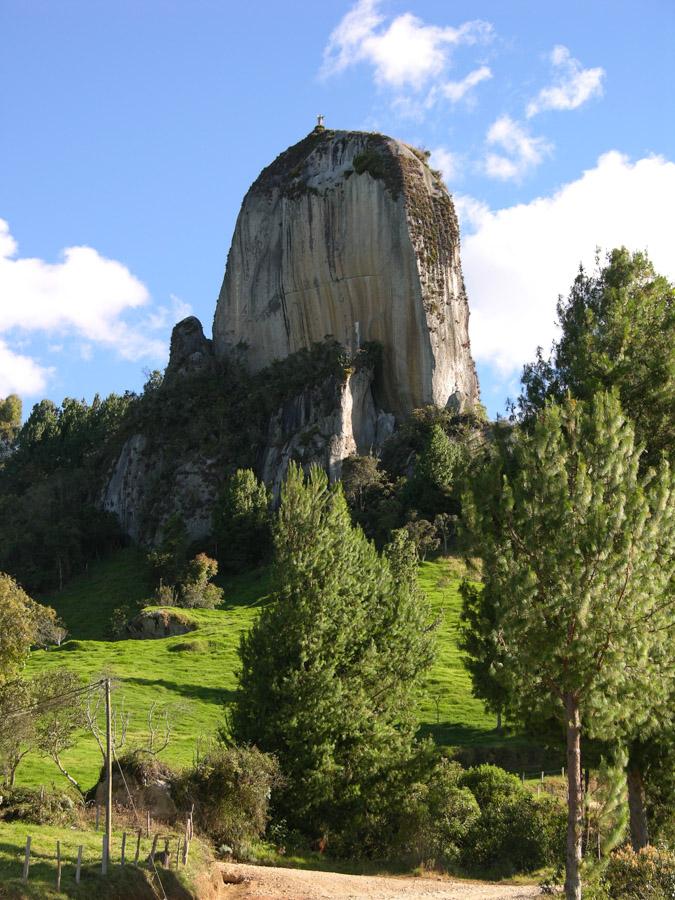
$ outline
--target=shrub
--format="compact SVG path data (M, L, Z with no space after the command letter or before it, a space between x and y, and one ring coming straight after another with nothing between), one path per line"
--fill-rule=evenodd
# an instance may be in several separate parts
M454 866L459 861L464 843L480 815L478 804L470 791L459 784L460 766L443 758L431 771L427 780L412 785L400 807L399 829L394 852L405 856L415 863L423 863L430 866Z
M13 788L0 795L0 819L10 822L15 821L22 821L40 825L70 826L77 823L77 806L68 794L54 790L19 788Z
M636 853L628 848L617 851L609 859L604 878L610 900L672 900L675 896L675 852L653 847L647 847Z
M185 565L176 583L171 585L161 582L156 589L152 604L169 607L196 608L213 609L222 603L224 594L223 589L210 582L218 574L218 562L203 553L199 553Z
M175 786L176 801L187 808L194 802L196 824L217 844L231 845L236 855L241 855L249 843L264 834L268 821L268 810L272 791L280 782L278 763L274 757L250 746L219 744Z
M518 777L494 765L484 764L469 769L463 772L459 780L461 785L469 789L476 799L481 810L504 801L508 798L522 793L522 786Z
M546 865L553 865L563 857L565 842L566 814L562 805L556 800L548 796L537 797L522 789L512 796L502 796L482 809L480 817L474 824L467 835L462 861L466 868L488 870L502 874L533 871Z
M209 558L205 553L201 553L188 563L184 577L178 586L179 598L179 605L186 608L201 608L212 609L221 604L223 600L223 590L210 582L217 575L218 567L216 560Z
M494 765L485 764L466 770L459 778L459 784L472 792L480 809L480 818L473 822L465 841L462 862L468 869L488 869L501 873L527 872L557 862L563 855L566 821L564 808L558 801L548 796L536 797L523 788L517 777Z

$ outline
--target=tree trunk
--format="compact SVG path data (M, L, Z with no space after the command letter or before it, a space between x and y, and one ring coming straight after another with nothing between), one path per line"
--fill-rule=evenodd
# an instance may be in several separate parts
M502 714L501 710L498 710L497 715L497 730L500 734L502 731Z
M63 766L60 760L58 753L52 753L51 757L57 766L62 775L73 785L83 798L85 797L85 793L77 781L73 778Z
M628 799L630 818L630 831L632 847L637 852L649 844L648 825L645 804L645 791L641 771L639 765L630 759L627 770L627 779Z
M574 697L568 694L565 698L568 783L568 811L565 890L566 900L581 900L581 890L580 871L582 855L583 816L583 802L581 772L581 756L580 749L581 725L578 703Z

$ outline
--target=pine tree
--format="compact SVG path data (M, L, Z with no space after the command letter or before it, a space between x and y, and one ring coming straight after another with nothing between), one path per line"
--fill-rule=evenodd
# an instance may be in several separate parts
M624 412L633 422L637 441L646 448L639 463L643 470L657 463L663 454L673 466L675 458L675 286L656 272L647 255L617 247L608 254L605 263L590 274L581 269L567 298L559 300L557 311L562 333L546 359L539 350L537 361L524 367L523 390L517 406L526 421L539 411L548 397L561 401L569 393L578 399L587 400L598 390L617 389ZM675 726L675 704L671 697L649 728L643 727L626 737L629 747L627 778L630 801L632 843L636 851L647 845L649 836L645 799L644 769L652 758L663 763L664 755L672 754L669 764L675 772L675 752L670 736Z
M463 451L460 443L451 441L440 424L433 424L426 445L419 457L415 467L415 473L408 486L407 491L411 505L426 515L434 515L440 512L456 513L460 510L455 496L457 477L462 463Z
M399 532L382 557L357 526L353 528L341 486L329 486L326 473L314 467L306 484L301 469L291 466L282 489L281 504L274 528L277 591L240 645L241 681L231 720L234 737L278 756L286 782L278 803L289 822L316 833L339 828L364 806L388 770L409 758L416 725L414 697L432 660L432 638L428 608L416 585L416 556L404 534Z
M647 726L672 689L675 666L673 655L675 514L673 475L665 461L657 474L639 475L640 448L635 446L632 426L623 415L616 395L598 394L588 405L569 399L563 405L547 404L529 432L523 431L515 439L513 475L507 477L504 451L475 483L466 502L469 525L483 560L486 588L495 600L496 632L502 645L501 677L509 693L510 705L524 718L534 711L543 719L555 715L566 727L568 774L568 829L566 897L579 898L583 811L580 760L581 735L620 740L627 730Z
M472 679L472 694L484 701L485 708L497 716L497 729L502 730L502 718L507 704L508 692L498 676L498 671L501 666L502 649L496 628L496 610L494 599L485 594L485 589L474 583L464 579L460 586L460 594L462 598L462 610L460 618L459 647L464 653L464 661Z
M270 497L264 484L259 482L251 469L239 469L226 481L217 507L214 513L214 534L217 546L217 554L223 565L234 570L241 570L261 562L267 558L270 550L270 518L269 513Z

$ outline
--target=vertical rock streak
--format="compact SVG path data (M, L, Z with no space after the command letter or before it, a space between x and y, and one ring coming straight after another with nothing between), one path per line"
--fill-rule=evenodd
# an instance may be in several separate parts
M357 321L362 341L380 341L384 350L382 381L378 391L384 408L401 417L423 404L471 406L479 394L468 338L468 310L459 256L459 231L452 201L439 177L429 169L424 154L384 136L365 133L317 130L283 153L262 172L245 197L238 221L214 320L214 346L217 356L225 356L242 342L247 346L247 365L254 371L330 335L352 349Z

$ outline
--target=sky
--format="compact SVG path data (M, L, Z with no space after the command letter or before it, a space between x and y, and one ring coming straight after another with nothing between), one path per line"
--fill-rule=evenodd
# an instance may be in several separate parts
M0 0L0 398L13 391L23 396L25 413L40 398L83 397L141 389L148 371L166 365L172 324L194 313L209 334L231 237L244 193L263 167L312 129L320 112L329 128L380 131L432 151L431 165L442 170L460 217L463 268L471 311L471 341L485 404L492 417L504 412L507 398L516 396L522 366L555 337L555 306L559 294L566 295L581 262L592 269L596 255L619 245L648 251L657 269L675 281L675 243L672 220L675 203L675 4L670 0L568 0L563 4L508 0L345 0L248 0Z

